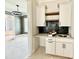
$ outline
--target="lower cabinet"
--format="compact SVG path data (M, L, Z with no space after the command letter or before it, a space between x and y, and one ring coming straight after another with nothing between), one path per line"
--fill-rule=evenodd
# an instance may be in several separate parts
M63 43L60 43L56 42L56 55L58 55L63 56L64 52L62 51L64 51L63 47Z
M73 56L73 44L72 43L62 42L56 42L56 55L67 57L68 57L72 58Z
M55 54L55 41L51 38L46 38L46 53L49 54Z
M39 38L35 37L33 37L32 42L32 53L34 53L39 47Z
M64 43L65 45L63 46L66 46L62 49L64 49L64 54L62 54L66 57L71 57L72 59L73 55L73 51L74 47L73 48L73 43Z
M39 38L40 40L40 46L44 47L45 45L45 37L41 37Z
M55 42L47 42L46 47L46 53L49 54L55 54Z
M73 58L73 51L74 47L73 46L73 42L67 42L63 41L65 42L52 41L54 39L46 39L46 53L49 54L61 56L72 58Z

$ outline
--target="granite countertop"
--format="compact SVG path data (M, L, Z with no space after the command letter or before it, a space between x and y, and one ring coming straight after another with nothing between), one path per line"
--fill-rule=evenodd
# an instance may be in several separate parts
M49 34L48 34L42 33L44 34L37 34L33 36L39 36L50 37L60 37L59 34L58 34L54 36L49 36ZM61 37L64 38L73 38L71 37L70 37L68 34L67 37Z
M69 35L66 36L68 37L60 37L59 34L58 34L54 36L48 36L49 34L44 33L42 34L37 34L33 36L38 37L50 37L55 38L53 37L58 38L68 38L75 39L73 38Z
M38 35L34 35L34 37L38 37L49 38L53 38L51 39L55 38L55 41L58 42L74 42L74 39L68 35L67 37L61 37L57 35L55 36L48 36L48 34L36 34Z

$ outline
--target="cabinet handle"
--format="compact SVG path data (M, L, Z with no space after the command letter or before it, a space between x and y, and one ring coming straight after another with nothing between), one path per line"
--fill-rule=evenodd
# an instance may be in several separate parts
M66 46L67 45L63 44L63 48L66 48Z

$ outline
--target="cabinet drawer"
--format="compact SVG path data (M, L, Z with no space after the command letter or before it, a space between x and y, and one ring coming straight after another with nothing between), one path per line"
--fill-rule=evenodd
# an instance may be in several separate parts
M55 41L57 39L55 38L46 38L46 41Z
M46 42L46 53L49 54L55 54L55 42L51 41L52 42Z

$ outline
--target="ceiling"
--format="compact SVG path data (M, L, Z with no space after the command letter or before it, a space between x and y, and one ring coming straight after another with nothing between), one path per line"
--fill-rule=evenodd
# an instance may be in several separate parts
M11 11L9 12L13 11L16 11L17 10L16 7L17 3L19 6L19 11L22 12L26 14L27 12L27 0L5 0L5 11Z
M37 0L38 4L44 3L42 4L47 3L51 3L49 2L55 3L59 3L59 4L63 3L67 3L73 0Z

